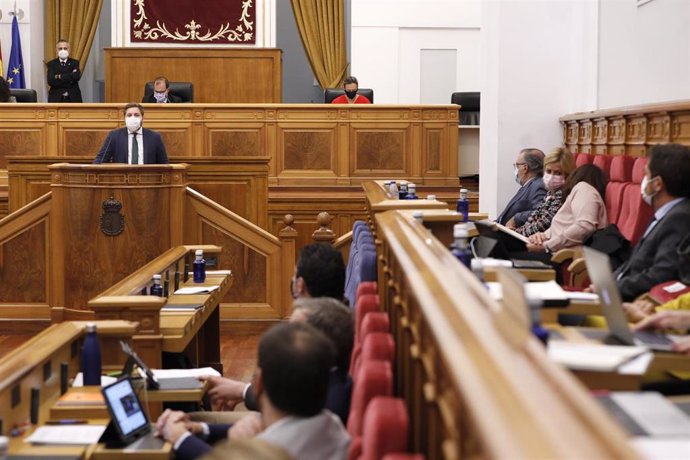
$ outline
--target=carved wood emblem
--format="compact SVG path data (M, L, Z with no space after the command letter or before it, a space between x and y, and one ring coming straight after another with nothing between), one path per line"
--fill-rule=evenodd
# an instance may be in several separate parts
M101 230L105 235L112 236L118 236L124 229L124 217L120 212L123 204L111 195L108 200L104 200L102 204L103 212L100 218L100 224Z

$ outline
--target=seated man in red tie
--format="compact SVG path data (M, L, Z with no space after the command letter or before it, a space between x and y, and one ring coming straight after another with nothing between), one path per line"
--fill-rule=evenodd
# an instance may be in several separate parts
M138 165L145 164L167 164L168 160L165 146L159 133L143 128L144 109L139 103L128 103L125 107L125 128L115 129L108 134L94 162L95 164L108 163L122 163Z
M358 81L356 77L352 76L347 76L343 83L343 87L345 94L333 99L331 103L336 104L371 104L371 101L366 97L357 93L358 89Z

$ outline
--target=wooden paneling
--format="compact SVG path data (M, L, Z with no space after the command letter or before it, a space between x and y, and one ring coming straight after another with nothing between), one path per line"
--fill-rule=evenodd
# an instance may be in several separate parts
M23 303L46 304L47 300L46 290L47 270L47 250L46 246L47 236L47 219L43 219L12 238L3 241L0 247L0 292L0 303Z
M690 146L690 101L672 102L625 107L566 115L560 118L563 129L564 143L574 152L620 155L644 156L649 146L657 144L672 142Z
M138 48L129 47L125 48L104 48L106 71L105 93L107 102L140 102L144 94L144 84L163 74L171 81L194 83L194 100L198 103L280 103L282 99L282 63L281 50L266 48Z

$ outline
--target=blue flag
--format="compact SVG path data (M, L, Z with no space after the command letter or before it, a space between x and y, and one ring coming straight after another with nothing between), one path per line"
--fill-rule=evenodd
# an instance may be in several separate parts
M12 22L12 40L11 49L6 77L9 84L10 88L25 88L25 69L23 63L23 61L18 23L16 15L15 15Z

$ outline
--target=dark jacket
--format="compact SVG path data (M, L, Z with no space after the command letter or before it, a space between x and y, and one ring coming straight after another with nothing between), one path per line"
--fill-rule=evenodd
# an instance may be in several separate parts
M129 138L127 128L120 128L110 132L106 138L93 164L108 163L128 163L128 146ZM143 128L143 134L144 164L167 164L168 160L167 153L161 137L159 133Z
M48 94L48 102L74 102L78 103L82 102L82 97L78 82L81 77L81 73L78 60L70 58L67 59L64 67L57 58L46 63L47 71L47 81L50 88ZM62 96L67 92L67 100ZM58 74L61 78L56 78Z
M182 103L182 98L179 97L169 92L167 98L167 103ZM145 95L142 99L142 103L157 103L153 93L152 93L147 96Z
M515 222L518 227L524 225L531 213L541 205L546 195L546 189L544 185L542 177L535 177L519 189L496 220L498 222L504 225L513 217L515 217Z

